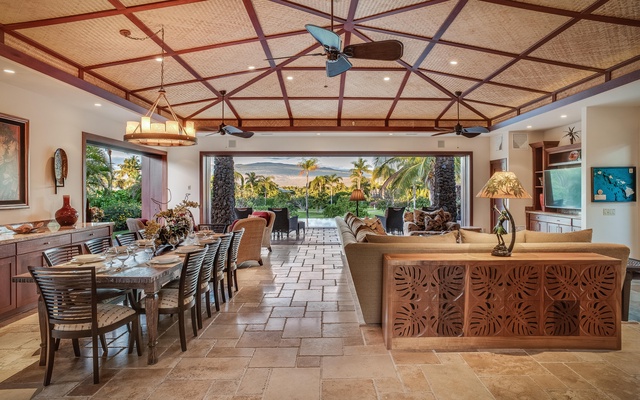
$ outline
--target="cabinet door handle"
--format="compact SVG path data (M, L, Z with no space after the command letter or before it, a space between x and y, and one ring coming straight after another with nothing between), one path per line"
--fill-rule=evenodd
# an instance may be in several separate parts
M43 245L48 245L51 243L47 241L48 242L44 242Z
M94 233L89 233L88 237L89 236L94 236Z

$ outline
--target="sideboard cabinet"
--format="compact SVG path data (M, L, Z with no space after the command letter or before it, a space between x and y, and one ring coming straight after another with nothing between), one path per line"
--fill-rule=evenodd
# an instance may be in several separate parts
M112 236L113 230L113 223L85 223L77 225L74 229L61 229L57 231L51 231L45 228L43 232L31 234L0 234L0 321L14 314L34 308L37 304L37 293L35 284L17 284L10 281L12 276L28 272L28 266L41 266L45 264L42 254L44 250L73 243L82 243L93 238Z

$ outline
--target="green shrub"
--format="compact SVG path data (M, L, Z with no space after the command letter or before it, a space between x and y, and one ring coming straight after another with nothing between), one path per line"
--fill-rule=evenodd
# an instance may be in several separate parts
M136 204L120 202L114 202L103 207L104 216L103 221L115 222L114 230L117 231L127 229L126 220L128 218L141 218L141 204Z

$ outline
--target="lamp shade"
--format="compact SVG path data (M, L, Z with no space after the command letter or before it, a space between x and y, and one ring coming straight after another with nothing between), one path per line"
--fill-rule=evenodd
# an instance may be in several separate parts
M352 201L364 201L365 199L365 197L363 191L360 189L354 189L353 192L352 192L349 200Z
M493 175L476 196L476 197L487 198L508 199L531 198L530 194L528 194L514 173L509 171L497 171Z

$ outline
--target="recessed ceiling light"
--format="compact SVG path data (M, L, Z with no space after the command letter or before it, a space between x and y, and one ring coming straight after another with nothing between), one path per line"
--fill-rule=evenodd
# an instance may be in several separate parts
M390 79L390 77L384 77L383 80L385 81L389 81Z
M287 78L286 79L291 81L292 79L293 81L293 76L287 76Z
M94 103L94 106L96 107L100 107L103 105L100 103Z
M393 136L395 134L392 133L388 133L389 136Z
M564 114L559 117L563 118L567 118L567 115L564 115Z
M15 71L10 69L4 69L3 71L6 73L11 74L15 74Z
M163 58L161 57L157 57L154 59L158 62L162 62L163 60Z
M252 65L250 65L249 67L248 65L248 70L254 70L256 67Z
M322 134L319 132L315 134L318 136L319 136Z
M453 65L457 65L459 63L457 61L453 60L449 62L451 63L449 64Z
M530 129L533 127L530 125L529 125L525 128Z

